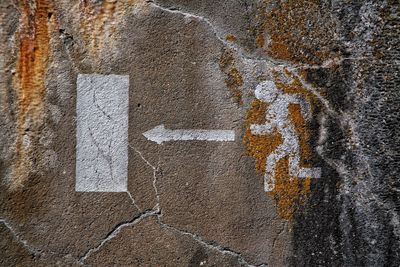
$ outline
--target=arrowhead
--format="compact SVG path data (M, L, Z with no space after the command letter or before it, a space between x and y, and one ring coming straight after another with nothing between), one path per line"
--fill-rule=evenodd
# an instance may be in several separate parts
M166 130L163 124L161 124L143 133L143 134L148 140L158 143L156 144L161 144L164 142L169 140L169 139L165 137Z

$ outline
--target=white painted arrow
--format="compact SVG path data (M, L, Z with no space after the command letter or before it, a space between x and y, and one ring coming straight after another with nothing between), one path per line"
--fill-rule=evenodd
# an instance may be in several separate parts
M160 144L169 141L187 141L191 140L210 141L235 141L235 132L232 130L214 130L192 129L180 129L174 130L166 129L163 124L162 124L142 134L149 140Z

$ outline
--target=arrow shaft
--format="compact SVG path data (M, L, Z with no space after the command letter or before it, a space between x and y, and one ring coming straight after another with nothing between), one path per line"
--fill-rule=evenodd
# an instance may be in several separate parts
M165 134L164 138L171 141L186 141L190 140L211 141L235 141L235 134L233 130L189 130L179 129L177 130L167 130L163 133Z

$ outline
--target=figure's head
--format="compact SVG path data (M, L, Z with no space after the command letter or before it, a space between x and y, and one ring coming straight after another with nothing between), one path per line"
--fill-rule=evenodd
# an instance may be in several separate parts
M256 86L255 94L256 98L263 101L268 103L273 102L279 93L278 89L273 81L267 81L264 81Z

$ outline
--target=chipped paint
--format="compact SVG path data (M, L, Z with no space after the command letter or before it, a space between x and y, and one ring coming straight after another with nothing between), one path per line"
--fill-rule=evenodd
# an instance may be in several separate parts
M15 189L21 186L27 179L35 161L34 154L35 150L34 146L38 141L40 130L43 124L44 116L43 112L45 92L45 77L49 55L49 21L51 14L49 4L47 0L38 0L34 2L26 0L20 2L21 18L20 17L19 46L19 52L15 84L17 99L17 113L18 115L16 128L16 161L14 167L14 176L10 183L10 188Z
M284 143L283 136L275 129L264 135L257 135L252 133L251 125L264 125L266 122L266 112L270 105L257 99L252 102L252 107L248 110L246 120L246 132L243 140L247 148L248 154L256 159L256 170L265 175L266 171L265 165L268 156L272 155L277 148ZM276 162L275 171L275 185L272 191L268 192L276 199L278 212L283 219L291 220L297 207L305 200L310 190L310 178L301 179L290 174L289 163L289 158L285 156ZM300 105L292 103L288 105L288 117L293 125L298 138L300 149L300 167L307 168L311 167L308 163L312 156L312 150L310 146L310 131L302 114ZM293 76L290 72L286 71L279 75L275 72L275 85L287 95L300 94L311 104L311 110L314 110L316 105L315 98L312 94L302 87L300 81Z

